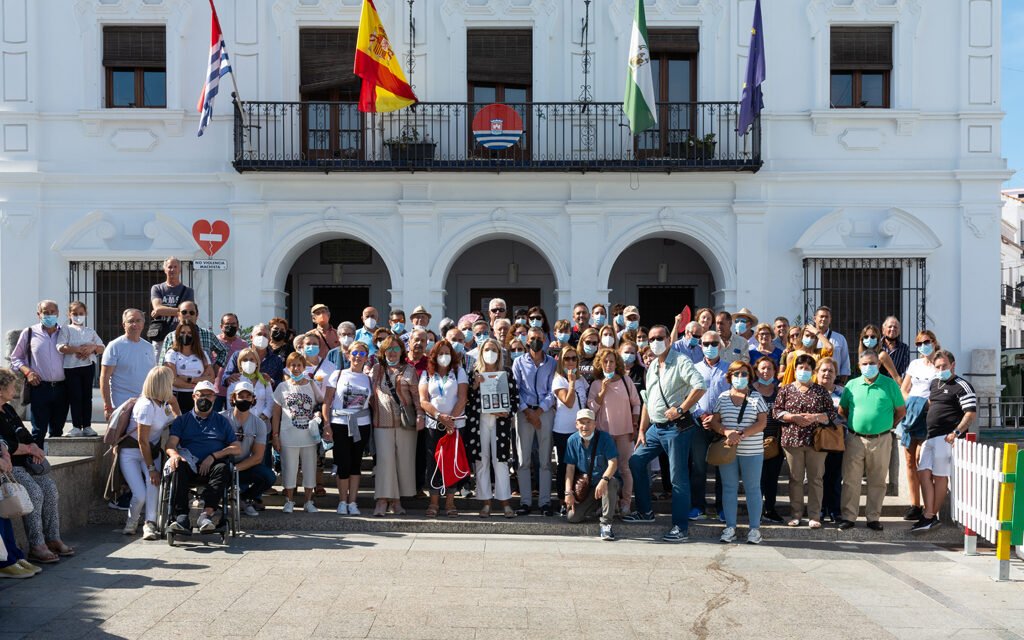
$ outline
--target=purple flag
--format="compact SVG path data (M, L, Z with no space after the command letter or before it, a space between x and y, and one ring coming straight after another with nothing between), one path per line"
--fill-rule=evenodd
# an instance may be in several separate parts
M760 0L757 0L755 5L748 62L740 105L739 126L739 135L746 135L764 106L761 85L765 78L765 57L761 10Z

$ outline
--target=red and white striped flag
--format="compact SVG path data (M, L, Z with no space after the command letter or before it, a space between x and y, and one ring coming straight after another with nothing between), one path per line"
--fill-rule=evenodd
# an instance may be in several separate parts
M212 22L211 31L211 41L208 70L203 89L198 102L197 109L201 115L200 123L197 135L202 136L212 117L215 96L217 96L220 78L232 71L225 45L221 28L213 1L210 0Z

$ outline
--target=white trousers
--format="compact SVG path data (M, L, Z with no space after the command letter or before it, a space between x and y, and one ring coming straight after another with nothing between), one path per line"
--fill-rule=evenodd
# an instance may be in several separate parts
M156 513L159 497L159 486L151 484L149 476L149 472L139 449L135 448L120 449L118 453L118 461L122 475L132 491L132 496L129 506L129 520L139 521L139 517L143 506L145 507L145 522L156 522ZM160 460L155 460L158 469L161 469Z
M480 420L480 440L481 444L480 457L475 466L475 473L477 481L477 494L479 499L487 501L493 498L503 501L511 499L510 471L507 462L500 462L497 458L497 426L495 416L483 414ZM492 495L491 476L492 465L494 470L494 490Z
M303 488L310 489L315 488L317 479L317 444L297 447L287 446L282 447L281 455L282 483L284 489L295 489L297 485L298 470L301 462L303 478Z

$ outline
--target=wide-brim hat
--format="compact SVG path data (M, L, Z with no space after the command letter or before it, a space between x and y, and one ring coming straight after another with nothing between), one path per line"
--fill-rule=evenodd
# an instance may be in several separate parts
M428 319L432 318L432 314L427 311L424 306L420 305L411 311L410 318L414 317L418 315L426 315Z
M637 306L631 306L624 307L623 313L622 311L623 318L627 318L631 315L635 315L638 317L641 315Z
M738 311L733 314L733 319L744 318L748 320L750 324L756 325L758 323L758 319L749 309L744 307Z
M329 312L328 306L322 303L317 304L313 305L310 311L311 315L315 314L319 311L324 310Z

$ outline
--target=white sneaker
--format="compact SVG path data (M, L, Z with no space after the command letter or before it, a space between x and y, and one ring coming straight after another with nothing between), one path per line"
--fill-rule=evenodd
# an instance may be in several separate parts
M307 513L317 513L318 510L312 500L307 500L304 505L304 508Z
M155 540L159 539L159 533L155 524L151 522L146 522L143 526L143 531L144 533L142 539L145 540Z
M730 543L736 541L736 532L735 528L731 527L725 527L720 537L720 541L723 543Z
M82 430L84 437L97 437L99 434L90 427L86 427Z
M759 529L751 529L748 534L747 539L747 543L757 545L762 542L762 537Z
M197 518L196 523L200 533L212 531L217 527L210 516L204 512Z
M350 502L352 503L348 503L348 515L361 515L361 512L355 502Z
M258 517L259 513L256 509L252 502L246 502L243 512L245 516L252 517Z
M337 508L337 513L340 515L348 515L349 513L348 504L344 502L340 502Z
M293 513L294 507L295 506L294 502L290 500L286 500L282 509L283 513L289 514Z
M125 535L135 535L137 531L139 520L138 518L133 519L129 518L126 523L124 528L121 532Z
M83 437L84 433L82 429L78 428L72 428L66 435L66 437Z

